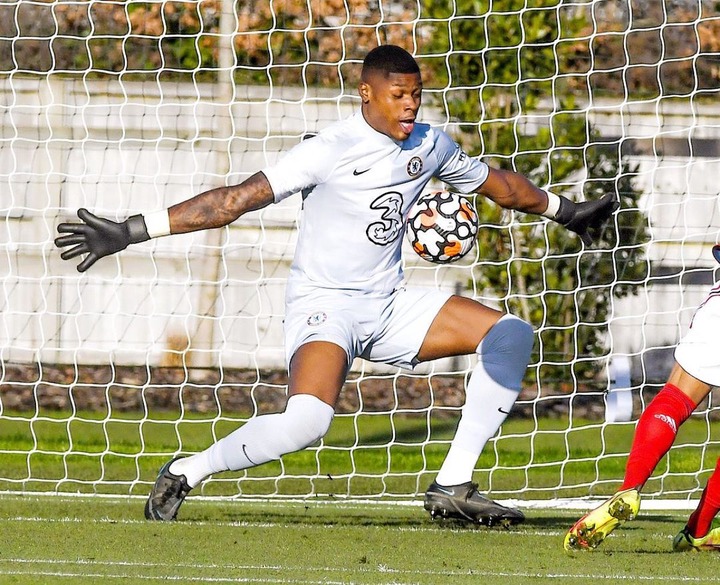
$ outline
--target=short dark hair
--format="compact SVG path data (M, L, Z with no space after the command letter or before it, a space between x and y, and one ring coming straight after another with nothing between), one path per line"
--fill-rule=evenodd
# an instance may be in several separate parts
M390 74L394 73L403 74L419 74L420 70L418 64L411 54L401 47L394 45L381 45L371 50L366 56L363 62L362 77L371 71L383 73L386 77Z

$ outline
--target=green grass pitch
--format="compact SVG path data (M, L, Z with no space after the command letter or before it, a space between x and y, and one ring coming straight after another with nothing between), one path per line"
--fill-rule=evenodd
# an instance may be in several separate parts
M717 583L720 554L671 554L671 538L683 523L685 515L649 513L619 529L597 551L569 554L562 551L562 536L579 512L529 511L526 524L506 530L431 522L420 506L391 506L382 504L298 503L189 500L183 509L182 519L170 524L143 521L141 498L119 498L3 495L0 500L0 582L4 584L43 584L86 585L98 583L153 583L440 584L615 583Z
M720 554L672 554L671 542L689 512L641 512L641 517L615 532L596 552L567 554L561 546L565 532L582 511L526 509L527 522L507 530L431 521L417 497L393 504L383 501L369 503L347 500L347 491L360 498L378 487L373 477L356 480L318 479L315 485L326 497L296 497L308 488L307 480L281 481L281 490L297 500L264 498L264 490L278 486L274 479L263 479L273 467L261 468L240 482L244 493L254 495L252 502L237 496L238 482L232 477L203 492L212 498L189 497L176 523L154 523L143 520L144 499L158 467L167 457L139 455L138 437L142 434L146 451L171 454L178 446L178 433L186 450L201 449L208 441L211 424L200 419L186 423L93 420L92 415L61 413L34 422L20 413L4 413L0 431L4 481L0 492L0 584L181 583L406 584L643 583L719 583ZM556 419L540 420L510 419L480 461L480 467L493 465L495 458L518 469L491 475L479 470L476 476L482 487L492 479L493 489L506 491L523 482L533 490L511 496L518 499L588 495L586 488L558 489L559 468L569 484L616 477L593 494L610 493L620 480L633 424L604 427L591 421L575 421L569 431ZM375 415L365 418L336 420L325 444L344 448L360 433L365 447L351 462L345 449L292 454L283 461L288 471L341 476L351 463L370 475L399 471L397 490L423 491L447 448L427 443L421 422ZM677 479L651 479L647 488L703 482L704 478L685 471L715 467L717 431L702 420L690 420L681 430L678 449L658 469L677 472ZM67 455L71 440L73 449L88 454L114 451L102 459L105 478L120 481L117 486L92 485L98 474L98 457ZM63 473L69 460L73 475L91 483L62 482L54 494L45 493ZM443 421L432 427L430 439L448 439L453 426ZM402 446L388 459L391 431ZM138 464L142 478L130 490L122 481L136 476ZM34 480L22 481L30 460ZM563 466L569 456L586 462ZM329 489L339 489L336 498L328 497ZM527 471L532 452L535 465ZM536 427L546 432L532 437ZM699 449L710 440L710 449Z

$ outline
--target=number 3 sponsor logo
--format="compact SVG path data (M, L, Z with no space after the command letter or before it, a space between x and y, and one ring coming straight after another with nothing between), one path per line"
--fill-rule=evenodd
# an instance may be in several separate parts
M403 198L401 193L393 191L382 194L370 204L370 209L382 210L380 221L369 224L366 232L369 240L375 244L383 246L393 242L402 233L403 223L402 210Z

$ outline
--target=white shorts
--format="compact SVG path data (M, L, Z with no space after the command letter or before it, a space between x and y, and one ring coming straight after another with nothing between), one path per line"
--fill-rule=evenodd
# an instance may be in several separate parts
M694 315L689 329L677 345L674 355L676 362L688 373L705 383L714 386L720 386L720 284L712 289L707 299L699 306Z
M406 289L402 287L383 297L370 297L337 291L319 290L288 303L284 324L286 357L287 364L300 346L311 341L328 341L340 346L347 352L349 367L356 357L412 369L418 364L417 355L433 320L452 294L434 289Z

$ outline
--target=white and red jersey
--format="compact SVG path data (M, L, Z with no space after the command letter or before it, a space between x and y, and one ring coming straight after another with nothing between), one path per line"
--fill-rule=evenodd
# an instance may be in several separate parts
M408 211L424 191L429 181L434 177L448 184L461 193L469 193L477 189L488 177L487 164L469 156L444 132L426 124L416 123L408 139L400 142L374 130L359 113L336 123L292 148L274 165L263 170L273 190L276 202L302 190L304 199L296 250L288 283L289 296L303 295L318 288L383 295L397 288L402 282L401 249Z
M717 333L720 328L720 283L716 283L706 298L695 311L688 330L676 346L674 356L677 363L687 372L699 380L713 386L720 386L720 338Z

